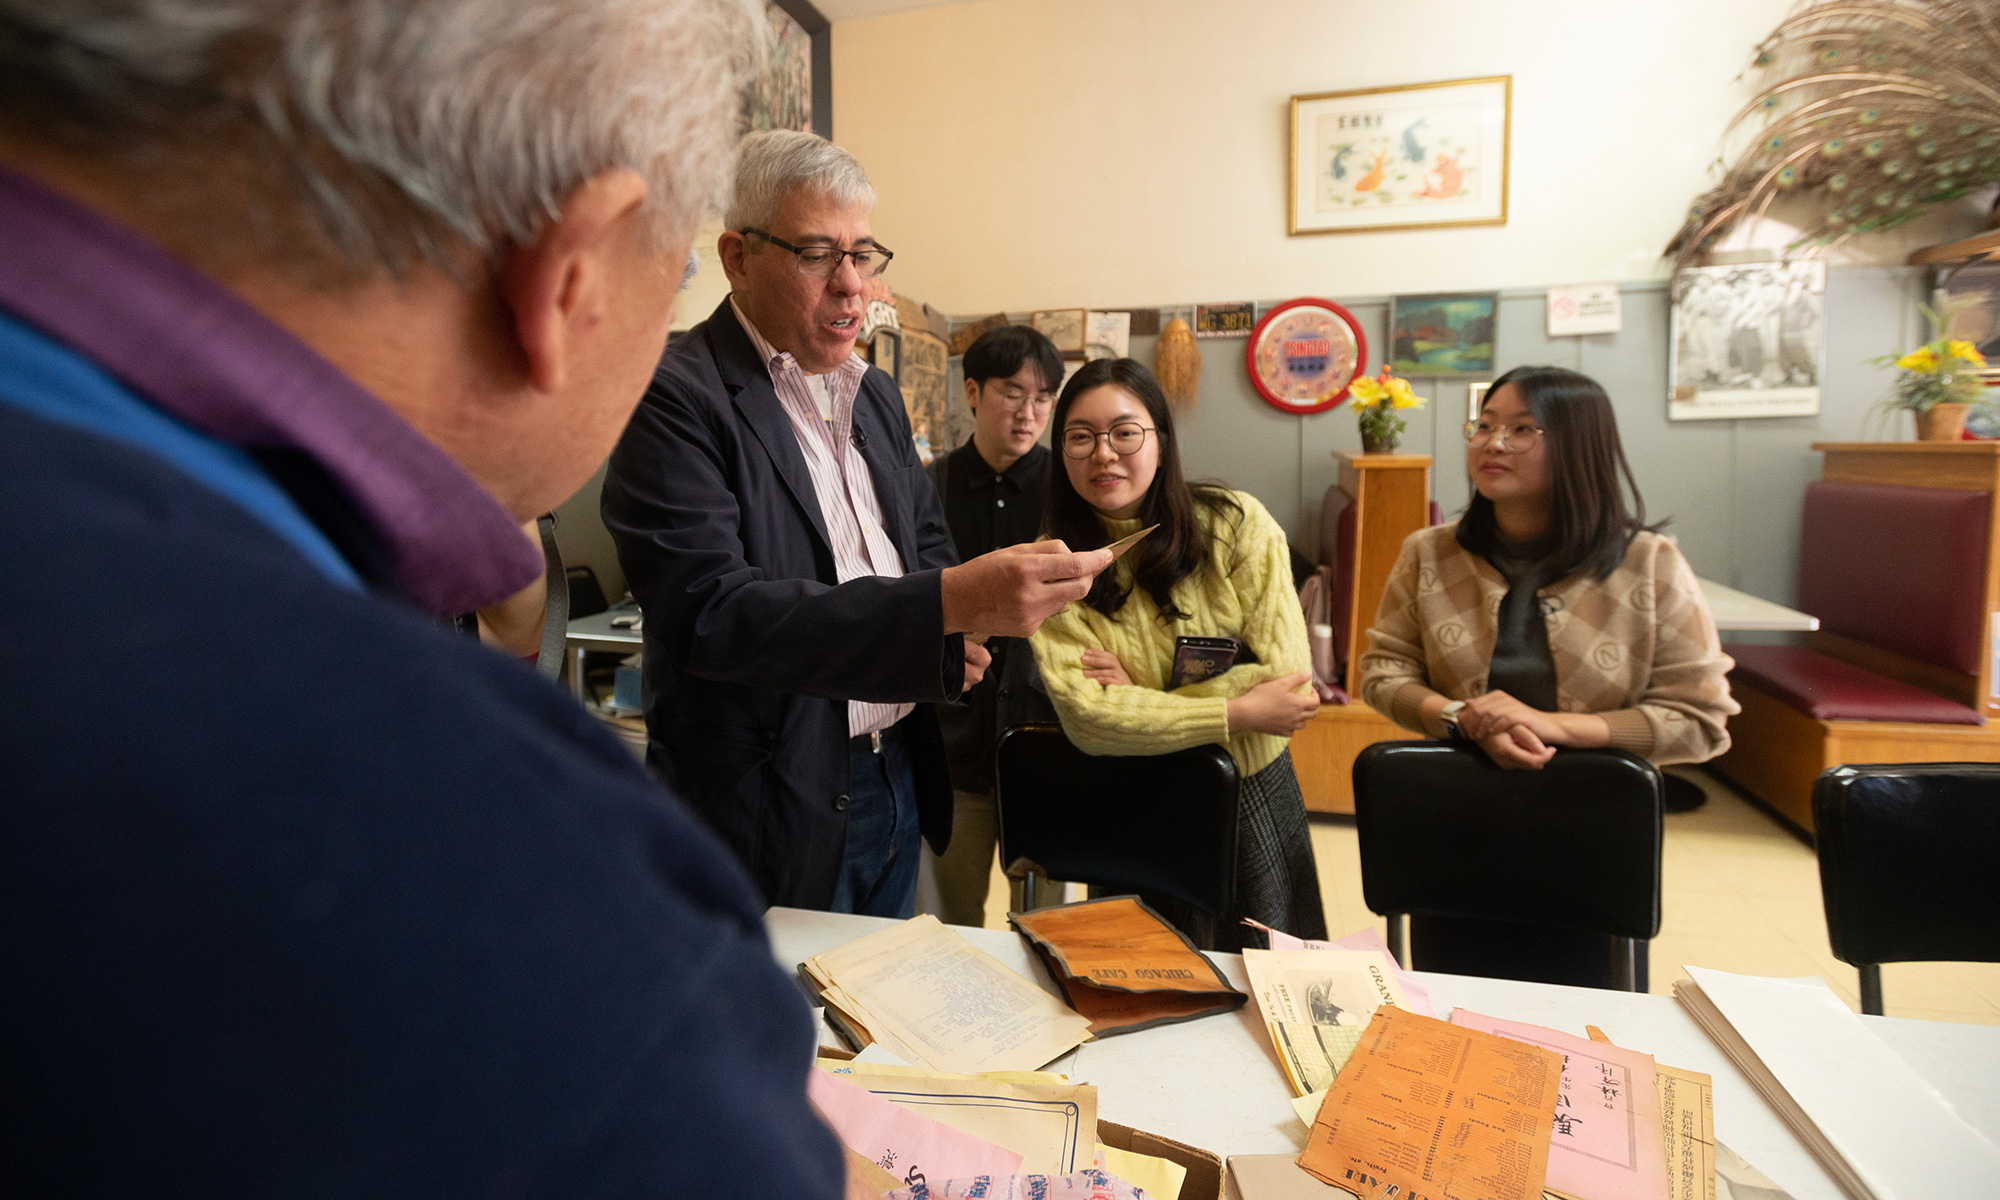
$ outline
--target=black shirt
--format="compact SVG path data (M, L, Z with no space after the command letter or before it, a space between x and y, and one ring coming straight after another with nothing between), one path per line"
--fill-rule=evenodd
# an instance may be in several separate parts
M1053 454L1039 443L1003 471L995 471L970 439L963 447L931 463L927 470L941 497L950 534L961 562L1007 546L1038 540ZM994 660L981 683L966 693L959 704L937 706L948 750L954 789L981 793L993 787L994 745L1007 726L1029 720L1054 719L1035 677L1032 652L1022 639L992 638L986 645Z
M930 465L929 471L943 501L948 526L961 562L1004 547L1038 539L1052 453L1038 443L1004 471L995 472L971 440L964 446Z
M1515 543L1503 541L1487 561L1507 579L1510 586L1499 607L1496 640L1489 668L1488 689L1503 691L1534 708L1547 712L1557 711L1558 702L1556 673L1539 589L1557 581L1544 543Z

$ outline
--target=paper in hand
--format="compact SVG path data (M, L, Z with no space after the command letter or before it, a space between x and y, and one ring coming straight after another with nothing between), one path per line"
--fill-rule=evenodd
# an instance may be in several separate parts
M1145 528L1112 543L1105 548L1111 551L1113 562L1124 555L1130 548L1158 528L1157 524Z

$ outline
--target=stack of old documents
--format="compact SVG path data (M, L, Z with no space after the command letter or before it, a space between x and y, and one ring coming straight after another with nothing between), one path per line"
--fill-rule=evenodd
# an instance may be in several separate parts
M859 1041L876 1041L905 1062L951 1073L1030 1070L1048 1063L1088 1038L1089 1022L1046 992L926 914L810 958L801 967L829 1010Z

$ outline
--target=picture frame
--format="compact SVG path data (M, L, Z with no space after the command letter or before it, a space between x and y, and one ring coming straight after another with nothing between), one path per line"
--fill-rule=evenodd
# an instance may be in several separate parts
M1390 317L1390 343L1383 358L1394 372L1407 378L1463 378L1493 375L1499 293L1495 292L1430 294L1392 297Z
M1245 348L1245 366L1254 387L1266 402L1284 412L1302 415L1325 411L1342 403L1353 380L1366 371L1368 342L1360 323L1346 307L1329 300L1308 297L1287 301L1270 308L1252 330Z
M1083 357L1086 347L1087 313L1083 308L1034 311L1031 316L1031 327L1049 338L1059 353L1068 356Z
M1290 236L1505 224L1507 220L1511 129L1511 75L1296 95L1290 98L1288 232Z
M1467 389L1468 396L1466 418L1467 422L1476 422L1488 392L1492 385L1492 381L1481 381L1468 384Z
M1674 282L1670 303L1668 419L1674 421L1807 416L1820 412L1820 380L1824 374L1825 260L1817 259L1777 260L1683 269Z
M766 74L745 90L744 128L751 131L777 129L809 130L831 141L832 131L831 22L808 0L770 0L764 10L772 31L772 49Z

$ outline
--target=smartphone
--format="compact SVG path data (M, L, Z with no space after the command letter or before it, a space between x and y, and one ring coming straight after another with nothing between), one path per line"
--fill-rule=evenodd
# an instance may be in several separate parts
M1182 636L1176 638L1174 664L1168 687L1172 690L1222 674L1235 665L1242 647L1237 639L1225 637L1198 637Z

